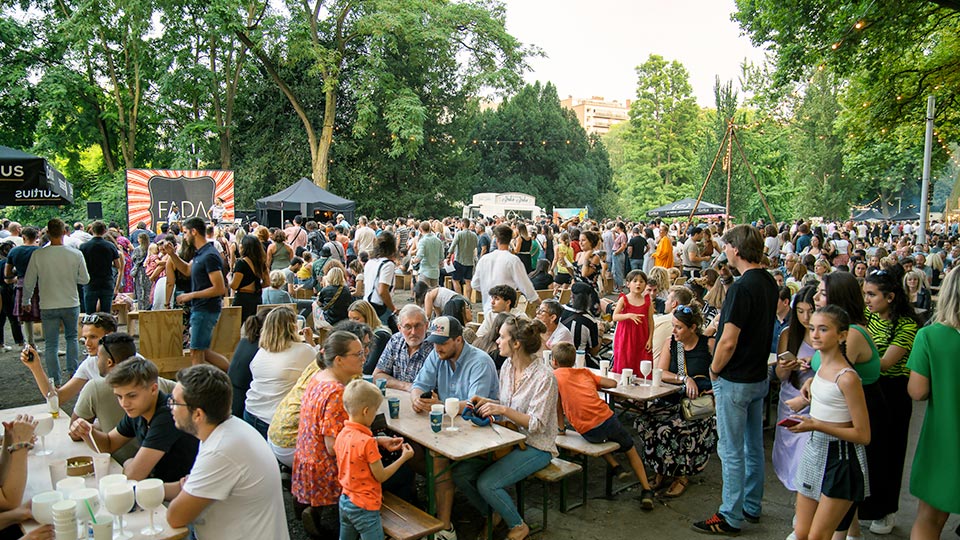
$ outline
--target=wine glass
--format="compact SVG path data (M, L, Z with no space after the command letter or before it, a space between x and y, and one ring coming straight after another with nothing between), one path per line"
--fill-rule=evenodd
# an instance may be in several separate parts
M34 416L34 419L37 423L34 434L40 438L40 448L36 450L35 455L42 456L51 455L53 452L45 447L45 436L51 433L54 426L52 414L46 413L41 413Z
M154 526L154 511L162 505L164 497L164 488L163 481L159 479L146 479L138 482L136 488L136 500L138 505L143 509L149 513L150 525L139 532L143 535L150 536L155 536L163 532L163 528Z
M640 362L640 370L644 377L644 385L646 386L650 384L647 378L651 373L653 368L652 361L648 360L644 360Z
M104 487L104 504L108 512L119 518L119 528L115 538L133 538L133 533L124 530L124 514L128 513L132 508L135 502L135 497L133 487L129 484L111 484Z
M449 431L459 431L459 428L455 427L454 423L456 415L459 413L459 399L455 397L450 397L445 400L445 411L451 418L451 425L446 429Z

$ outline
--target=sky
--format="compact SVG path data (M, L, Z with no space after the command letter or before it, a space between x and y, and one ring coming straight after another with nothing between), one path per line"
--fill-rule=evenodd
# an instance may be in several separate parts
M723 81L732 80L739 89L740 64L746 58L755 63L763 62L763 51L752 46L748 38L740 35L739 25L729 18L735 7L734 0L503 0L507 10L507 30L524 43L539 47L547 56L529 61L532 70L524 76L527 81L553 82L561 99L571 95L577 98L599 96L622 102L636 95L636 68L652 54L659 54L668 60L679 60L687 69L698 104L705 107L715 107L713 88L716 75Z

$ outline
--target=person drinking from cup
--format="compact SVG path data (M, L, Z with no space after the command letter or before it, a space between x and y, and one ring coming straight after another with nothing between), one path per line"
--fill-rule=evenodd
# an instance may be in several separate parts
M431 325L427 341L433 344L434 350L427 358L413 383L411 394L412 409L419 414L429 413L432 405L445 403L448 398L460 399L460 412L471 397L477 396L493 399L500 393L496 365L486 352L464 342L462 325L454 317L443 316L435 319ZM434 471L448 471L436 478L437 502L437 515L446 528L437 536L442 538L455 537L450 519L453 505L454 493L447 460L438 456L431 456ZM422 449L418 448L418 454L422 454Z
M110 371L106 379L125 414L116 426L107 433L93 427L90 422L81 418L73 421L70 427L70 435L85 440L90 448L101 452L114 453L134 438L141 445L135 456L124 463L124 473L129 479L136 480L153 477L169 482L176 482L189 473L197 454L198 442L195 437L176 428L168 403L168 395L158 388L158 370L155 364L143 358L134 357L121 362Z
M642 461L635 447L633 439L623 427L611 408L599 397L598 392L601 388L614 388L618 383L612 379L595 375L586 368L574 368L576 351L571 343L562 342L553 346L551 356L558 387L560 406L558 410L560 417L558 424L561 436L565 431L564 417L570 420L571 425L586 440L591 443L615 442L619 444L619 451L626 454L632 468L642 486L640 497L642 509L653 510L653 492L647 478ZM606 453L603 457L611 467L607 470L611 476L624 477L628 475L612 455Z
M169 399L175 427L203 442L188 477L164 484L165 498L171 500L167 514L168 524L174 528L184 527L193 522L197 537L206 540L222 540L242 538L268 538L274 540L289 540L289 534L285 515L280 475L273 453L254 427L231 414L232 400L232 385L226 373L211 365L198 365L180 370L177 383Z
M511 317L501 328L498 343L502 355L508 358L501 368L499 384L500 389L499 402L479 396L475 398L478 414L484 417L496 416L513 422L526 437L525 447L515 447L508 454L492 464L485 458L475 459L459 462L453 472L455 484L466 496L470 503L484 515L495 512L494 522L498 514L509 528L508 540L521 540L529 534L529 529L505 489L546 466L559 454L556 446L558 389L552 369L533 356L540 350L545 326L538 320L531 321L522 317Z

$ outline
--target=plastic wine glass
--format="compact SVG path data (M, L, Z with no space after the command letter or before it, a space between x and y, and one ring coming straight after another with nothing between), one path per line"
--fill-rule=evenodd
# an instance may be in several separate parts
M643 360L640 364L640 370L644 377L644 385L647 386L651 384L647 381L647 377L651 374L653 368L652 361L648 360Z
M455 418L459 411L459 399L455 397L450 397L445 400L445 411L451 418L451 425L446 429L449 431L460 431L454 424Z
M41 413L34 416L34 419L37 423L34 433L40 438L40 447L36 450L35 455L40 456L45 456L50 455L54 452L46 447L45 442L45 436L51 433L54 426L52 414L46 413Z
M119 528L114 538L133 538L133 533L124 530L124 515L131 510L135 502L135 497L133 487L128 484L112 484L104 487L104 505L111 514L118 518L119 522Z
M155 510L162 505L164 496L164 488L163 481L159 479L146 479L138 482L136 488L136 500L138 505L143 509L149 513L149 527L141 528L140 534L147 536L155 536L163 532L163 528L155 526L154 517Z

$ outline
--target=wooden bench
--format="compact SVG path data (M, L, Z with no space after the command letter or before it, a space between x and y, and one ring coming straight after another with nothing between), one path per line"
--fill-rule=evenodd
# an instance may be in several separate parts
M563 451L578 458L582 467L581 502L567 508L574 508L586 504L587 498L587 483L589 476L589 458L599 458L619 450L620 445L614 442L594 443L587 442L578 432L567 429L564 435L558 435L556 439L556 445ZM608 499L616 493L613 488L613 479L611 474L606 474L605 489L605 495ZM605 462L606 468L611 466ZM625 487L616 492L622 491Z
M184 354L182 338L183 332L183 311L179 309L171 310L147 310L139 312L138 318L140 334L139 353L156 364L161 376L167 376L176 373L179 369L191 365L190 354Z
M297 315L297 303L285 303L283 304L263 304L257 307L257 314L258 314L264 311L270 311L278 307L286 307L293 311Z
M415 540L435 533L443 529L443 522L389 492L382 492L381 520L385 535L396 540Z
M394 282L394 288L398 290L410 290L412 286L412 276L409 274L396 274Z
M541 301L551 298L554 298L555 294L553 290L549 289L544 290L536 290L537 294Z
M242 308L238 306L232 306L230 307L223 307L219 318L212 334L211 349L224 356L229 360L232 356L240 339L240 332L242 324Z
M531 527L531 534L546 529L548 520L549 497L550 493L549 484L560 482L560 500L559 507L561 512L566 512L573 507L567 506L566 495L566 479L582 470L581 465L559 458L553 458L548 465L531 476L542 483L542 520L540 526L535 528ZM523 480L517 484L518 512L524 517L525 500L523 486Z
M572 293L571 289L567 288L562 290L558 299L561 305L565 305L570 301Z
M314 293L312 289L295 289L294 298L296 300L310 300L314 298Z

